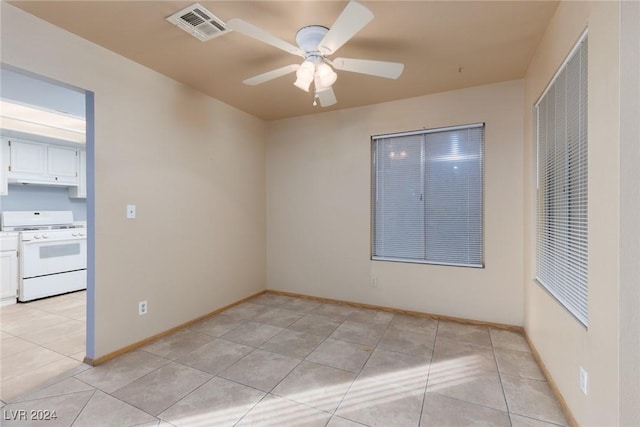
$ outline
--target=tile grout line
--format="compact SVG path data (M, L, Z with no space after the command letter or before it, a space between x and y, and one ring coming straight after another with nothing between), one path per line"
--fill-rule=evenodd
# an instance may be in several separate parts
M50 396L39 397L21 400L17 400L12 402L4 402L8 405L16 405L30 402L34 402L51 398L70 395L80 393L92 391L96 391L96 387L90 386L93 390L84 390L63 392L58 394L54 394ZM55 385L72 377L68 377L49 385L40 390L37 390L36 393L40 391L44 390L49 387L50 387ZM23 397L28 395L29 393L21 395L17 397L19 398Z
M299 359L284 355L274 352L267 350L262 349L258 347L253 350L242 357L222 371L216 375L223 379L237 383L269 394L292 372L305 360L303 359ZM280 380L268 391L261 390L254 387L229 378L223 377L221 375L232 367L239 362L247 357L251 354L257 350L267 352L292 359L298 360L298 363Z
M99 389L97 389L111 398L118 401L123 404L127 405L136 409L144 413L157 419L159 417L158 416L151 414L145 410L139 407L132 403L126 401L113 395L112 393L107 393L106 391Z
M96 393L97 389L94 389L91 396L85 403L81 409L76 415L70 425L73 426L73 425L77 420L82 413L86 408L90 401L92 400Z
M216 378L221 378L216 375L206 381L202 384L194 389L190 392L186 394L181 398L162 411L156 416L155 417L162 421L169 422L164 419L160 417L160 415L176 405L180 402L188 397L197 391Z
M360 368L358 373L352 381L346 391L342 396L336 407L333 411L332 416L336 416L338 410L344 401L345 398L350 391L354 384L360 377L364 368L378 346L388 329L395 316L394 313L391 319L387 324L383 332L372 349L370 353ZM341 323L334 331L338 329L346 320L346 317ZM345 418L351 421L351 419Z
M42 349L55 353L60 356L64 359L54 360L38 366L38 367L34 369L41 369L62 361L65 359L69 359L70 360L77 363L82 364L82 363L68 356L62 355L52 350L47 349L41 346ZM17 374L17 375L4 378L0 381L0 383L10 380L15 380L15 379L28 374L28 373ZM29 392L31 390L27 390L26 392L22 394L14 397L19 397ZM21 354L21 352L15 354ZM29 349L32 350L34 349Z
M424 412L424 407L427 397L429 381L431 374L432 367L438 333L440 325L440 321L436 319L436 329L433 341L433 347L431 352L431 356L429 362L429 368L427 374L427 379L424 390L421 408L420 409L420 417L419 415L418 426L422 425L422 420Z
M550 386L548 381L543 371L543 378L532 378L516 374L501 373L499 372L501 383L504 393L504 387L502 379L503 377L536 382L540 383L544 383ZM527 340L527 346L529 347L529 351L525 351L506 347L498 347L491 345L494 349L494 358L495 356L495 348L503 350L533 355L536 366L542 371L542 369L537 359L536 360L529 342ZM554 425L561 425L551 421L539 418L535 418L532 416L509 411L509 418L511 422L511 414L521 417L523 417L540 422L547 423ZM567 414L555 395L552 389L552 395L555 401L559 403L561 407L561 412L564 418L567 419ZM570 426L572 424L567 420ZM526 336L524 338L526 342ZM496 364L497 362L497 356L496 358ZM506 399L506 392L505 397Z
M488 331L491 344L491 348L498 375L500 382L500 386L507 411L507 416L509 421L509 425L513 427L513 423L511 417L511 412L504 388L504 384L500 367L498 363L496 354L495 350L495 346L493 342L493 338L491 334L491 330L489 327Z
M454 400L459 402L463 402L468 404L506 413L508 417L511 412L501 410L483 403L474 402L457 397L435 393L447 399ZM485 346L472 343L451 338L444 338L442 339L452 340L459 343L476 347L488 348L490 346ZM483 370L482 372L489 373L489 372L494 373L494 371L487 371ZM545 422L549 423L549 421L545 421L537 419L534 420L538 421ZM512 377L514 376L505 374L504 376ZM532 380L545 382L543 380L536 380L534 379ZM522 416L519 414L514 414L515 415ZM513 378L519 378L518 376ZM531 418L530 416L526 418ZM501 386L502 388L502 381ZM495 361L495 355L494 358ZM498 369L495 370L498 371Z
M139 351L143 351L148 354L152 355L165 360L167 362L162 364L141 376L133 379L127 383L110 392L98 386L89 383L76 376L81 375L91 370L95 369L95 366L71 376L74 378L102 392L115 398L112 394L125 387L140 379L145 377L150 374L156 371L172 362L172 360L163 357L143 350L136 350Z

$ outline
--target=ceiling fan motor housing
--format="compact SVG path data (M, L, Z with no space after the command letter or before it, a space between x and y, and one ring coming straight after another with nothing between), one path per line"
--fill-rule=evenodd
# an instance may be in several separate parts
M301 28L296 35L296 42L303 51L308 54L317 54L318 56L322 56L319 52L318 46L329 30L327 27L316 25L312 25Z

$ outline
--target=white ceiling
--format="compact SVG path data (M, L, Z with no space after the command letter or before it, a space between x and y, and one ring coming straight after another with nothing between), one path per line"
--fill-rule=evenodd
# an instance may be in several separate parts
M297 57L233 31L203 43L169 23L165 18L192 3L180 1L10 1L13 5L106 48L258 117L271 120L389 101L524 77L530 59L557 5L557 1L361 1L375 14L375 19L339 50L337 56L400 62L405 63L405 71L398 81L338 71L338 81L333 85L339 103L329 108L312 107L313 95L293 87L294 73L257 86L245 86L241 80L273 69L302 61ZM348 2L328 1L200 1L202 5L225 22L232 18L240 18L262 28L294 45L296 31L303 26L318 24L330 27Z

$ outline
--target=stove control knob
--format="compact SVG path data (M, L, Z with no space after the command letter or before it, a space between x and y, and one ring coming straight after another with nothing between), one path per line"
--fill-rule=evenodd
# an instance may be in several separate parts
M47 234L43 234L42 236L45 240L46 238L47 240L48 236Z
M79 235L80 237L84 237L85 235L85 233L84 232L80 232Z
M41 236L38 234L34 234L34 238L36 239L40 239Z
M79 235L77 234L78 233L72 232L72 236L75 237L77 237Z

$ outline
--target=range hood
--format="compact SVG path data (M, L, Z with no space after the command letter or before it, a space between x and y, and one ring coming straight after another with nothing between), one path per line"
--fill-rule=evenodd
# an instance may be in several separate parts
M86 124L84 118L74 116L54 111L46 110L18 103L4 99L0 99L0 129L3 129L42 136L79 143L86 143Z
M37 186L60 187L70 187L71 185L67 182L59 182L54 180L40 179L42 180L35 179L31 177L26 178L20 177L22 178L8 177L7 182L10 184L35 185Z

